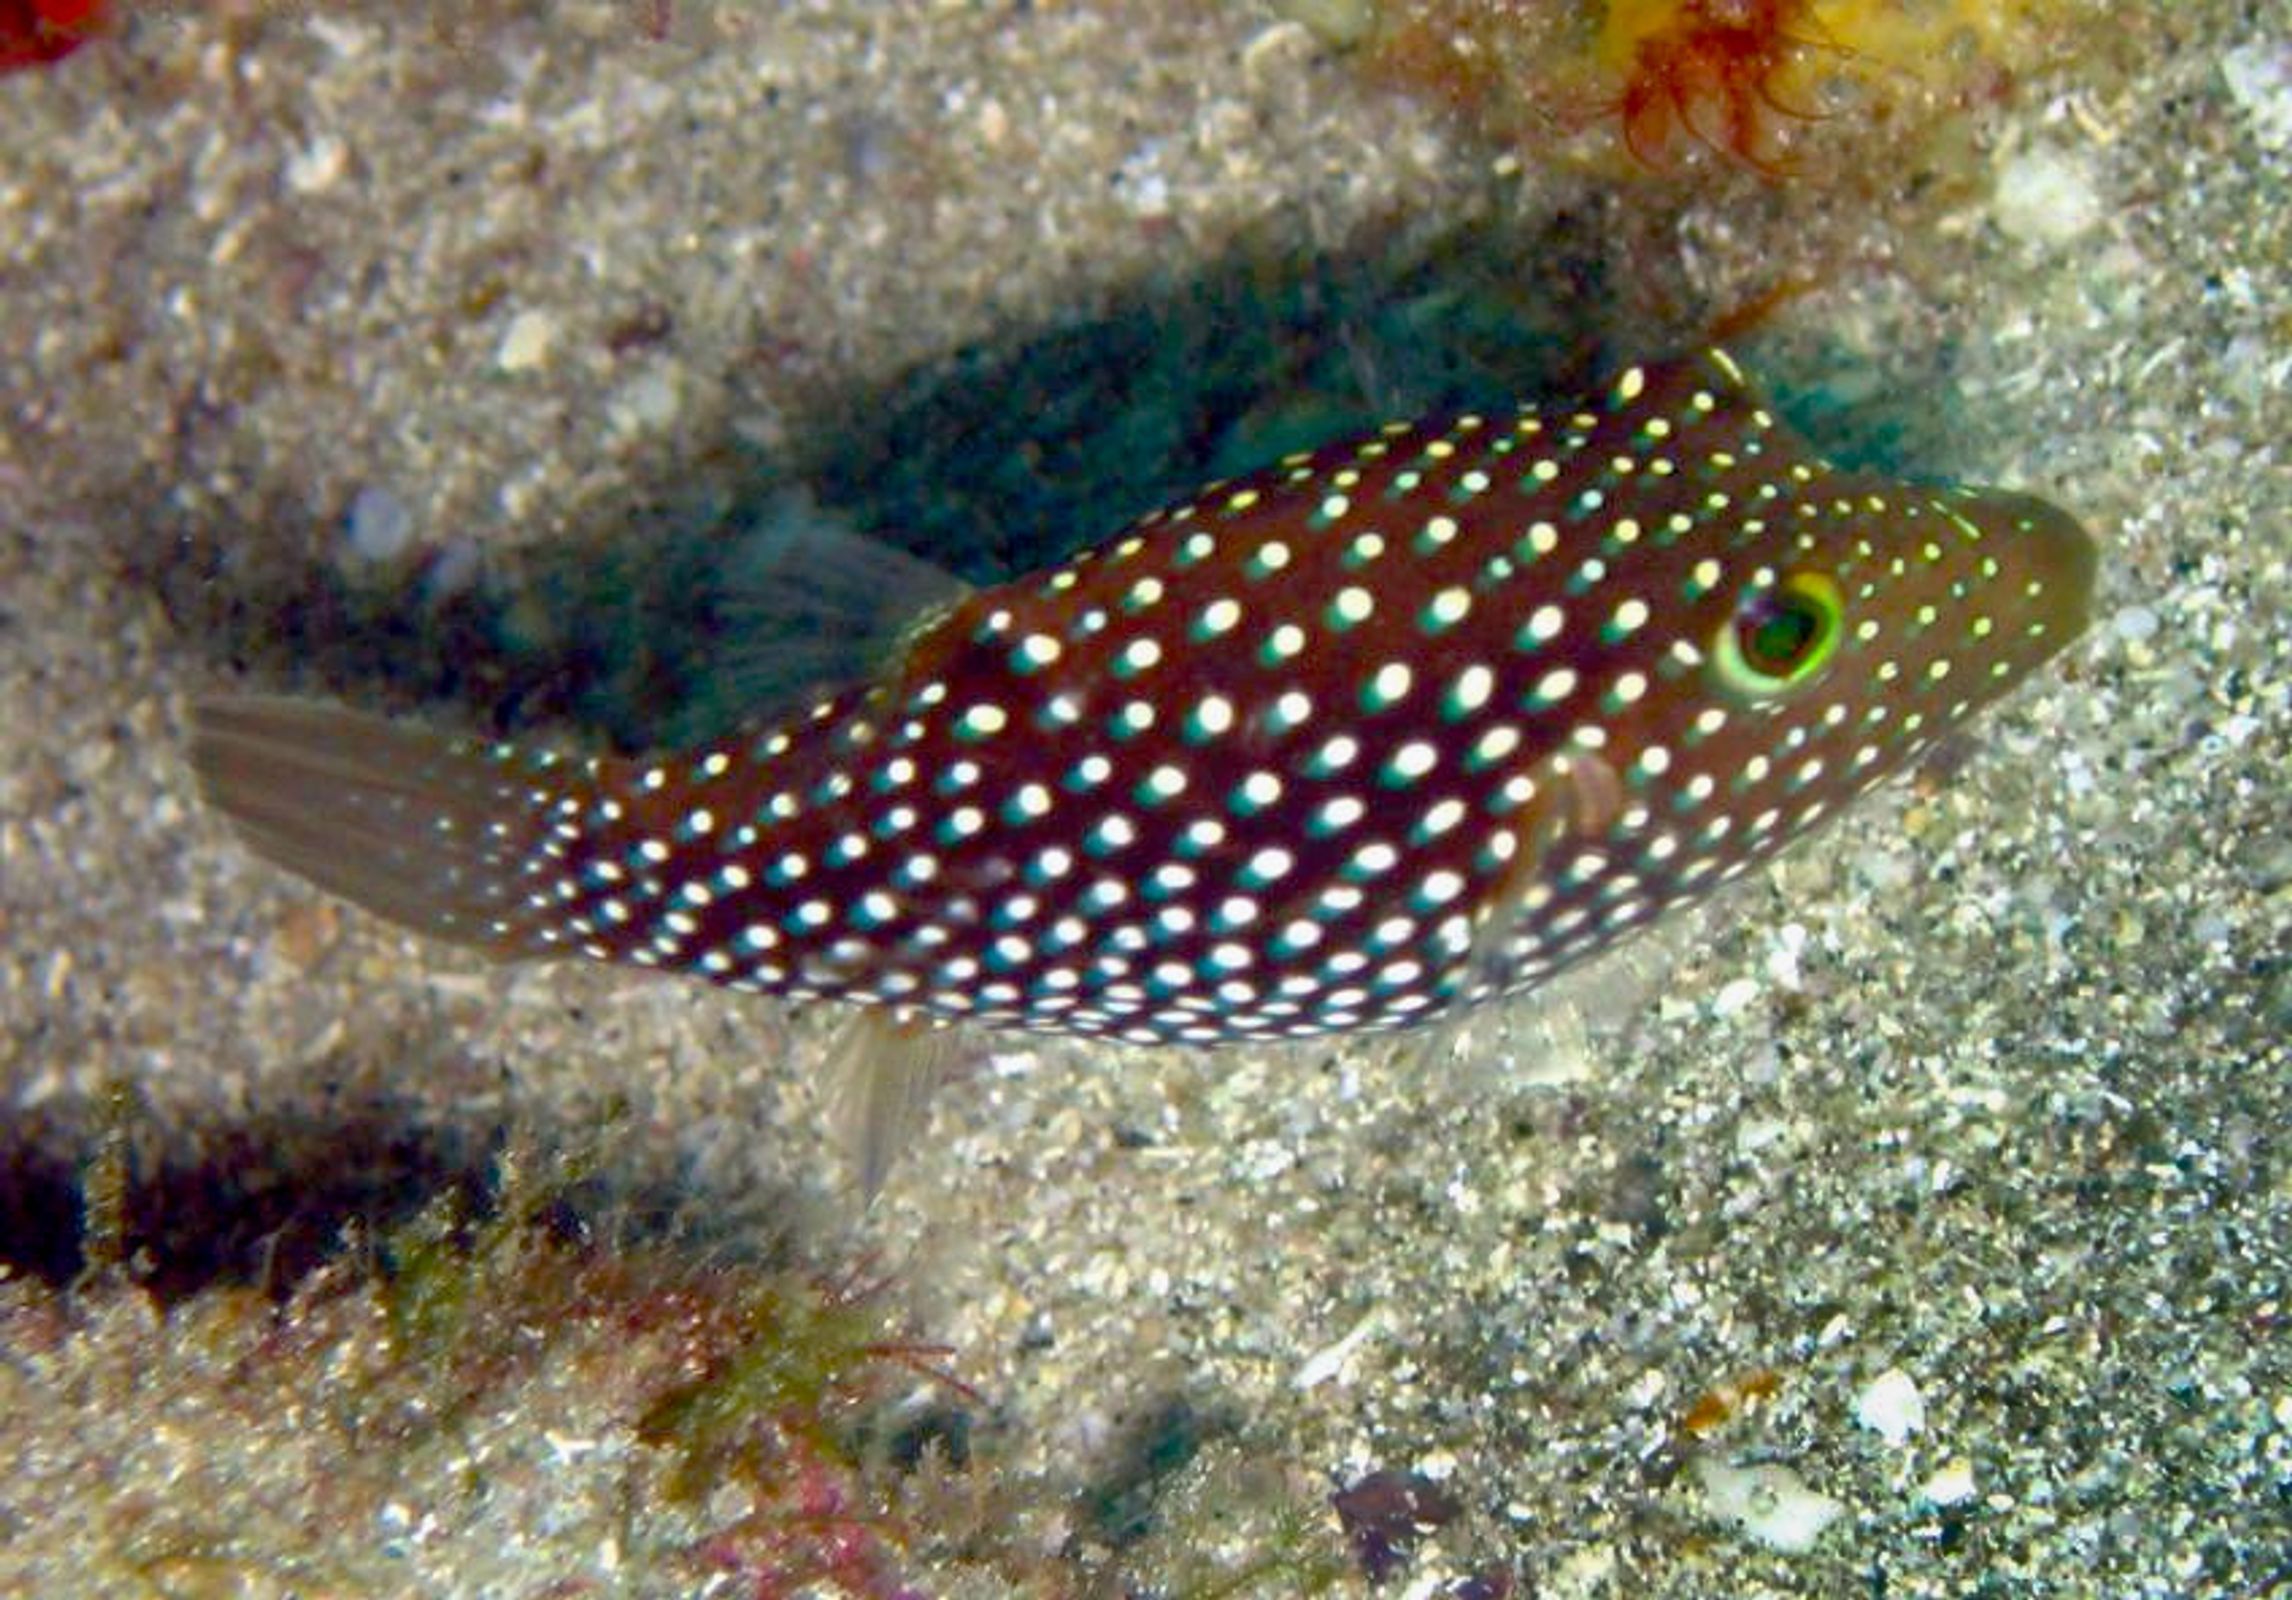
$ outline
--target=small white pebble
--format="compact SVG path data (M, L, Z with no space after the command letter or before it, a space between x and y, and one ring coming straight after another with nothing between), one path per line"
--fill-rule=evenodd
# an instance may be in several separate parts
M1744 1157L1753 1157L1798 1136L1799 1130L1791 1121L1780 1118L1750 1117L1738 1124L1734 1141L1736 1152Z
M2130 643L2145 642L2154 637L2159 630L2160 622L2156 612L2147 606L2133 605L2122 609L2113 616L2110 623L2111 631L2120 639Z
M2082 154L2042 145L2018 150L2005 159L1997 173L1994 201L1997 223L2007 234L2028 243L2057 246L2070 243L2093 229L2102 219L2102 203L2092 163Z
M2232 99L2251 121L2255 139L2264 148L2275 151L2292 150L2292 38L2259 39L2224 53L2219 67Z
M1615 1545L1603 1543L1590 1543L1576 1548L1560 1558L1554 1567L1548 1584L1540 1584L1536 1592L1570 1596L1590 1596L1627 1592L1620 1581L1621 1554ZM1507 1514L1516 1522L1524 1523L1532 1520L1534 1513L1524 1505L1507 1506Z
M306 25L307 31L327 46L334 54L347 60L363 56L374 42L374 35L359 24L331 16L313 15Z
M1875 846L1854 857L1852 863L1859 877L1872 889L1887 892L1896 891L1908 886L1915 876L1908 860Z
M374 484L361 487L353 497L345 519L345 532L351 554L362 562L381 563L392 561L404 555L413 541L414 525L411 513L400 498L386 488Z
M1760 1545L1793 1555L1810 1550L1825 1530L1848 1510L1844 1502L1811 1489L1793 1469L1775 1462L1738 1466L1707 1459L1696 1461L1695 1470L1710 1514L1735 1526Z
M1800 960L1809 940L1807 929L1798 923L1786 923L1778 931L1765 963L1769 978L1782 990L1797 993L1804 987Z
M1756 979L1743 977L1732 980L1721 987L1714 997L1712 1003L1713 1014L1720 1019L1732 1018L1747 1009L1758 997L1760 985Z
M654 370L638 374L623 386L609 404L608 416L614 430L625 436L666 430L676 420L680 407L680 394L675 376L670 372Z
M1385 1316L1381 1309L1372 1309L1339 1339L1310 1356L1300 1367L1293 1380L1296 1389L1307 1390L1335 1378L1341 1385L1350 1381L1354 1358L1363 1344L1380 1331Z
M1415 1470L1422 1476L1435 1482L1445 1482L1454 1477L1461 1464L1453 1452L1437 1447L1420 1458L1415 1464Z
M284 168L284 176L289 187L297 193L314 194L331 188L342 175L347 163L347 148L341 139L331 134L321 134L309 144L288 158Z
M458 536L446 541L439 549L423 581L424 594L433 604L459 596L470 588L482 571L482 558L477 540Z
M545 363L556 337L557 327L554 317L542 311L524 311L512 318L506 329L497 354L497 364L504 372L521 372L537 368Z
M1349 48L1362 42L1377 24L1377 7L1368 0L1276 0L1272 7L1277 14L1303 26L1324 44L1338 48Z
M1919 1491L1922 1500L1939 1508L1965 1503L1976 1494L1975 1476L1971 1462L1963 1456L1949 1460L1929 1478Z
M1117 195L1127 202L1134 215L1146 219L1157 219L1168 215L1172 207L1172 193L1169 179L1161 169L1164 148L1159 140L1150 140L1136 149L1120 165L1114 175L1114 188Z
M1912 1377L1899 1368L1891 1368L1875 1377L1856 1397L1853 1415L1861 1425L1879 1434L1891 1448L1901 1448L1912 1435L1923 1430L1926 1420L1924 1400Z

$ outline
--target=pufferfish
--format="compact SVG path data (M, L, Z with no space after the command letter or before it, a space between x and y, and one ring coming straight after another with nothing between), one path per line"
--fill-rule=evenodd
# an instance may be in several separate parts
M1765 861L1907 764L2070 642L2087 623L2097 551L2069 514L2021 493L1922 487L1828 465L1765 406L1717 350L1622 371L1598 403L1397 423L1202 489L1051 568L946 599L915 619L880 670L718 744L643 757L571 756L429 732L306 702L236 698L200 707L193 755L208 797L262 854L388 919L507 957L582 957L694 975L732 988L862 1007L879 1046L957 1025L1196 1047L1406 1028L1530 989Z

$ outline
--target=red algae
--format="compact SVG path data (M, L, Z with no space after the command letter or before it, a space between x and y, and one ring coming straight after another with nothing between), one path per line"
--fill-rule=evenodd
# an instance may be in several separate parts
M1445 104L1486 137L1600 158L1619 149L1640 169L1664 172L1712 159L1774 177L1791 172L1819 126L1840 126L1825 143L1843 145L1882 129L1911 132L1991 98L2018 75L2070 51L2078 40L2072 24L2092 11L2094 0L1947 0L1912 6L1900 0L1609 0L1605 5L1553 0L1384 0L1361 40L1363 72ZM1585 139L1601 128L1612 138Z
M1825 43L1809 31L1816 27L1811 0L1691 0L1679 5L1647 4L1611 6L1602 35L1603 49L1625 51L1624 84L1613 105L1623 138L1632 155L1653 168L1675 161L1681 142L1689 140L1761 170L1777 170L1780 159L1778 119L1811 120L1815 114L1788 106L1779 87L1807 50Z
M102 32L107 20L108 0L0 0L0 73L50 64L59 61Z

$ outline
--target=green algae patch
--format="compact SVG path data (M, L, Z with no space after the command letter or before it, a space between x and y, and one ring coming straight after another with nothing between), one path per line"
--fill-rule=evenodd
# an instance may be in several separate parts
M678 1591L706 1573L735 1571L749 1592L904 1593L905 1548L925 1540L894 1511L891 1482L942 1466L927 1450L898 1465L877 1445L914 1394L977 1398L934 1365L946 1352L906 1339L883 1288L780 1261L710 1261L667 1241L605 1245L552 1194L477 1209L444 1199L352 1246L305 1278L284 1301L256 1287L220 1286L167 1305L114 1269L65 1292L21 1280L0 1282L0 1516L11 1529L0 1588L67 1570L99 1593L348 1595L585 1585L637 1572L636 1593Z
M686 1364L701 1369L691 1380L672 1383L652 1400L636 1420L637 1437L669 1452L675 1463L668 1482L672 1493L698 1503L723 1482L769 1476L793 1456L855 1469L864 1462L868 1436L857 1423L888 1374L904 1369L973 1404L980 1396L938 1364L953 1354L946 1347L886 1338L877 1285L767 1278L730 1304L706 1308L690 1325Z
M457 1188L390 1225L359 1231L289 1289L230 1282L163 1299L110 1254L71 1288L0 1276L0 1591L56 1592L61 1573L88 1592L196 1597L590 1591L671 1596L729 1580L731 1594L873 1597L1122 1595L1144 1571L1172 1576L1161 1592L1185 1598L1361 1592L1325 1497L1246 1455L1231 1439L1161 1455L1129 1535L1111 1541L1058 1471L1013 1466L1028 1441L960 1376L956 1352L917 1337L898 1314L896 1287L865 1260L830 1271L783 1248L735 1255L601 1214L590 1176L565 1170L530 1176L514 1150L491 1192Z

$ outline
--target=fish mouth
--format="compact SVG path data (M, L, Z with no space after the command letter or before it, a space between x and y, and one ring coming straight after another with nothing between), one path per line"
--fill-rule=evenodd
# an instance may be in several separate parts
M1995 550L2015 584L2018 607L2032 623L2042 624L2028 635L2044 641L2043 655L2051 655L2083 633L2091 622L2100 561L2099 544L2077 517L2037 495L1985 488L1968 495L1957 508L1959 515L1985 535L1985 543Z
M2085 526L2067 511L2038 497L2018 494L2004 497L2009 503L2017 533L2028 546L2031 562L2038 570L2046 589L2040 599L2050 598L2057 633L2064 643L2080 634L2090 625L2100 562L2099 545Z

